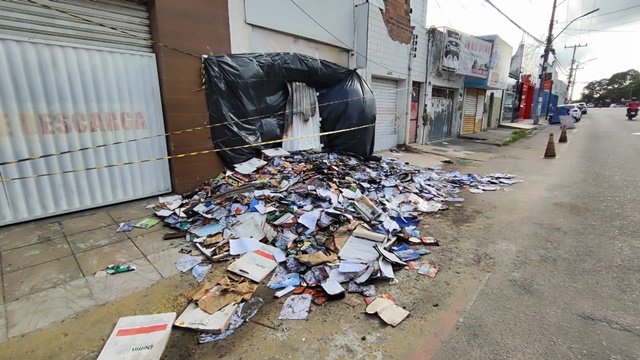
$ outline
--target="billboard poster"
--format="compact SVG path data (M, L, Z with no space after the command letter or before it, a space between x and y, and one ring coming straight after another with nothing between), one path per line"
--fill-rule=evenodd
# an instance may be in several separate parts
M447 29L445 38L444 55L442 66L443 70L449 71L464 75L481 78L487 78L489 71L492 48L492 43L451 29Z
M496 36L494 39L490 40L493 44L491 59L490 70L488 81L488 86L492 88L505 89L507 86L511 61L512 47L507 42Z

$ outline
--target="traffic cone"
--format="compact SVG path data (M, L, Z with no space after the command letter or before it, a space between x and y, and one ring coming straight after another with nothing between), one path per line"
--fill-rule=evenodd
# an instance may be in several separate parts
M562 129L561 134L559 138L559 143L566 143L568 142L566 130L566 126L562 126Z
M547 145L544 156L544 158L555 158L556 154L554 142L553 133L550 133Z

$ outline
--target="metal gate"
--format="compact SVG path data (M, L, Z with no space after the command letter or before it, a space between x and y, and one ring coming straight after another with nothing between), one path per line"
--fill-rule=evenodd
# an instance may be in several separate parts
M454 90L452 89L433 87L431 97L431 105L429 111L430 117L428 135L428 141L433 141L445 139L450 137L453 119Z
M481 132L483 125L483 118L485 103L486 90L474 88L467 88L464 100L463 115L463 125L461 133L462 135Z
M397 81L377 78L373 77L371 83L376 102L376 118L375 139L374 150L377 151L391 148L397 145L398 141L397 110Z
M463 115L463 124L461 133L462 135L474 133L475 126L476 114L477 98L478 90L474 88L467 88L466 93L464 98Z
M0 8L4 15L0 19L0 164L28 158L36 158L0 166L0 203L0 225L6 224L150 196L170 191L169 167L166 160L134 163L138 161L165 157L167 153L155 55L151 53L150 43L29 3L1 1ZM66 0L52 1L38 0L38 2L103 23L149 35L148 16L145 6L122 0L106 0L92 1Z

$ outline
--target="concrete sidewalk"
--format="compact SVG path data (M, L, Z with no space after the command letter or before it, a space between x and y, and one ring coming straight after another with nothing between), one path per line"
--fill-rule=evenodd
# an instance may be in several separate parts
M145 208L149 204L156 204L157 197L122 204L0 228L0 259L2 279L0 294L2 309L0 313L0 342L64 320L94 307L111 302L146 288L160 280L178 273L175 263L183 255L178 251L184 240L163 240L163 234L170 231L159 223L149 229L135 228L129 233L115 233L119 223L139 220L154 216L154 210ZM108 265L128 263L137 265L136 271L99 278L93 277L97 271L105 269Z

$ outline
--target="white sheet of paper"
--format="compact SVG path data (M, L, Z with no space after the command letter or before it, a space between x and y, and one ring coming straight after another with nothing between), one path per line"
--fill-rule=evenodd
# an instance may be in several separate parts
M351 236L347 241L345 245L338 255L341 259L346 260L354 260L363 262L367 262L378 259L379 255L377 251L374 248L375 245L380 243L372 241Z
M305 320L308 316L308 314L312 298L311 294L304 294L302 295L294 295L287 298L280 313L279 318L281 320Z
M298 220L299 224L300 223L309 229L314 230L316 226L318 218L320 217L320 211L318 210L314 210L306 213L301 216Z
M339 271L343 273L355 273L359 272L363 270L367 267L367 265L360 262L354 261L343 260L342 262L341 260L339 267Z
M392 264L387 261L382 257L379 259L380 273L381 277L392 279L395 278L394 272L393 269Z
M260 243L257 239L251 238L240 238L238 239L232 239L229 241L230 251L230 255L238 255L253 251L260 249Z
M168 195L166 196L160 196L159 199L159 203L178 202L180 202L182 199L183 198L179 195Z
M255 209L261 214L265 214L266 212L266 206L261 202L255 206Z
M225 227L225 225L216 222L212 222L209 224L204 226L199 229L195 230L194 234L200 237L201 237L214 234L219 233L223 231Z
M342 283L346 282L351 280L351 278L347 276L347 274L340 272L338 268L330 270L329 274L329 278L337 282Z
M97 359L100 360L151 360L160 359L169 339L173 323L176 318L176 313L158 314L127 317L120 318ZM149 328L158 329L158 331L146 332L143 330Z
M273 295L277 298L279 298L293 291L295 288L294 286L288 285L288 286L279 291L278 291Z
M330 295L335 295L345 291L345 290L340 284L340 283L335 281L331 279L328 279L328 280L321 284L322 288Z
M233 233L236 238L247 238L262 239L266 236L263 230L261 225L253 218L249 218L249 219L241 223L234 225L231 229Z
M161 209L163 210L156 211L155 214L160 217L167 217L173 214L174 213L170 210L166 209Z

